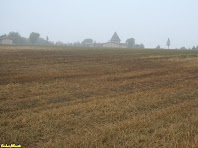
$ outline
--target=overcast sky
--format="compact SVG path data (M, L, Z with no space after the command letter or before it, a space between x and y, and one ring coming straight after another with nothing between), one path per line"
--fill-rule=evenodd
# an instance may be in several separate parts
M151 48L155 47L159 44L161 47L165 47L167 39L170 38L172 48L178 48L185 46L188 48L198 44L198 0L0 0L0 35L13 31L18 32L23 36L28 37L31 32L36 32L40 33L41 37L45 38L49 35L49 40L56 42L57 41L70 42L81 41L86 38L91 38L99 42L107 42L112 36L116 30L123 43L129 38L135 38L136 43L143 43L147 48L151 47Z

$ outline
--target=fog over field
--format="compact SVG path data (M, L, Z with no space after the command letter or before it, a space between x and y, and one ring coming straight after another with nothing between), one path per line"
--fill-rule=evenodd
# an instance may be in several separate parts
M198 5L198 0L163 0L132 0L85 0L81 1L77 0L56 0L58 1L50 0L18 0L16 1L11 0L1 1L0 8L1 11L0 16L1 20L0 25L0 35L11 32L11 31L18 32L23 36L28 37L31 32L39 32L44 39L48 35L50 40L55 42L60 41L67 43L72 42L81 41L86 38L91 38L97 42L107 42L112 36L115 31L117 32L123 43L129 38L134 38L138 44L143 43L148 48L154 48L159 44L162 48L166 48L166 42L169 37L171 41L171 48L179 48L183 46L188 48L198 44L198 28L197 30L198 23L197 19L198 11L197 7Z
M0 147L45 148L173 148L198 148L198 19L198 0L94 0L0 0L0 125Z

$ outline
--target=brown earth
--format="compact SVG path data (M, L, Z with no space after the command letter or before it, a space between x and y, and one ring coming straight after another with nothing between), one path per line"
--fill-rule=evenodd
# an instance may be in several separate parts
M198 147L198 51L135 49L116 49L94 48L49 47L25 46L0 46L0 144L20 144L23 148L72 147L176 147L180 148L185 147Z

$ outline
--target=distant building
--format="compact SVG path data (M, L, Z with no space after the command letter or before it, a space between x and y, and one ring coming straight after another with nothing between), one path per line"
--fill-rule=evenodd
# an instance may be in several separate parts
M106 43L103 43L102 47L115 48L128 48L128 44L126 43L120 43L121 41L117 33L115 32L112 37L110 41Z
M124 43L118 43L110 42L106 42L108 43L103 43L102 47L113 48L128 48L128 44Z
M96 43L85 43L84 46L89 47L102 47L103 43L98 43L94 42Z
M7 45L12 45L13 44L13 40L7 37L2 37L4 38L0 38L0 44Z
M121 41L117 33L115 32L109 42L103 43L85 43L84 46L89 47L99 47L114 48L128 48L128 44L126 43L121 43Z

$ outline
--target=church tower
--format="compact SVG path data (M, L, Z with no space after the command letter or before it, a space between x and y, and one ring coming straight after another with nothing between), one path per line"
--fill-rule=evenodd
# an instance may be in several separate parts
M112 37L110 41L114 43L120 43L121 40L120 39L117 33L115 32Z

